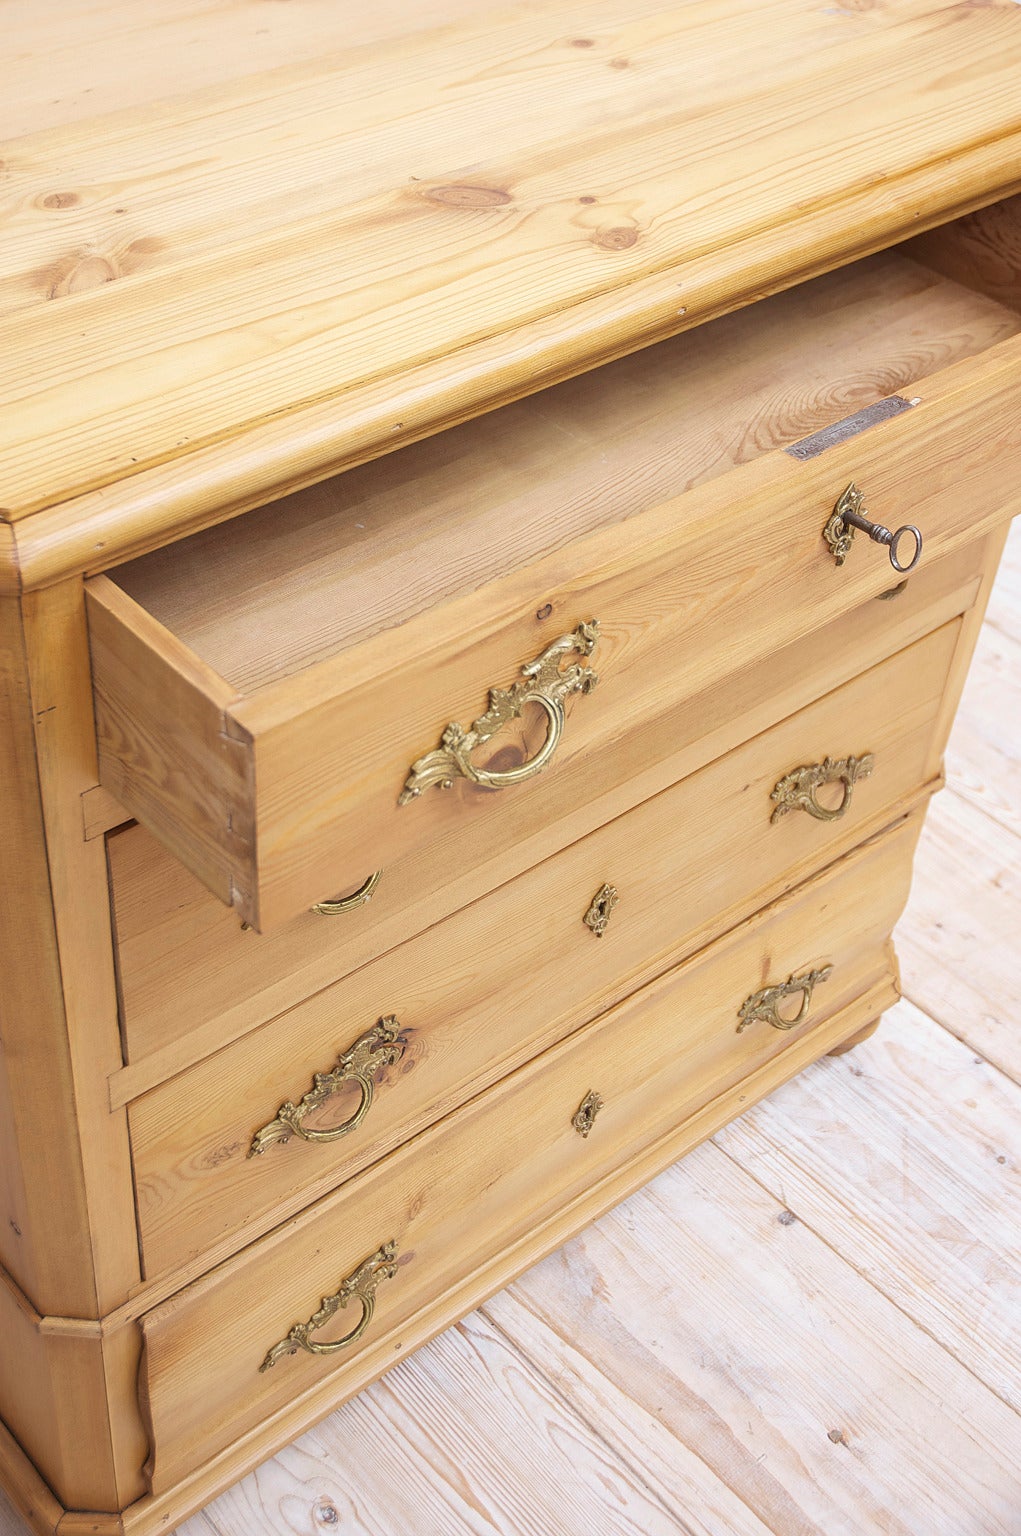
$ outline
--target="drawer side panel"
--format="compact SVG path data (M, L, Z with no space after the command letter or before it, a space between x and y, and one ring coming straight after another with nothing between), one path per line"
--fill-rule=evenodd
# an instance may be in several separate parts
M236 855L250 840L254 790L251 754L243 732L230 733L227 712L234 691L105 576L96 578L86 586L101 782L129 813L147 824L165 844L227 906L237 903Z

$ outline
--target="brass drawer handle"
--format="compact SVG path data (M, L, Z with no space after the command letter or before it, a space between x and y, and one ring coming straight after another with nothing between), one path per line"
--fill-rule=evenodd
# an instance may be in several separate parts
M856 529L865 532L870 539L887 547L891 565L898 574L906 574L914 569L922 554L923 536L915 525L905 525L892 532L885 527L869 520L864 503L864 496L853 481L841 495L823 530L823 535L838 566L842 565L850 551ZM914 546L912 557L906 565L898 559L898 548L902 539L907 535L911 536Z
M404 1042L400 1036L400 1026L396 1016L387 1016L356 1040L347 1052L340 1056L335 1067L327 1073L314 1073L312 1089L296 1104L288 1100L280 1106L274 1119L255 1134L247 1157L261 1156L268 1146L278 1141L284 1144L294 1135L307 1142L326 1143L335 1141L355 1130L362 1122L373 1102L375 1077L381 1068L395 1064L404 1055ZM305 1128L304 1118L324 1103L347 1082L355 1082L360 1090L360 1101L353 1113L341 1124L326 1130Z
M320 902L313 905L310 910L317 915L334 916L349 912L366 903L370 900L384 871L377 870L351 895L339 899Z
M596 686L597 676L589 667L574 662L561 672L561 662L572 653L590 656L599 638L599 621L593 619L550 644L537 659L521 667L522 678L507 689L491 688L489 710L466 730L456 722L447 725L438 747L413 763L398 801L403 807L433 784L449 789L458 775L487 788L499 789L519 784L539 773L550 761L560 741L566 720L564 702L572 692L588 693ZM547 736L540 751L528 762L507 771L492 771L477 767L471 760L472 752L490 740L504 724L520 716L528 703L537 703L545 712L548 723Z
M810 1007L815 986L829 978L833 969L832 964L797 975L792 974L785 982L767 987L749 996L738 1011L739 1021L736 1032L740 1033L756 1020L762 1020L782 1031L791 1030L804 1021ZM797 1016L785 1019L779 1012L780 1005L788 998L799 994L802 999Z
M859 757L851 756L838 760L827 757L822 763L801 766L791 771L778 781L769 797L776 804L770 819L773 824L790 812L801 809L816 819L829 822L840 819L850 807L855 783L861 778L870 777L874 767L874 756L867 752ZM840 782L843 786L843 797L837 807L827 808L819 803L817 794L822 785Z
M392 1241L383 1245L342 1282L334 1294L323 1298L319 1309L308 1321L294 1325L285 1338L270 1349L259 1368L261 1373L274 1366L280 1357L296 1354L299 1348L316 1355L331 1355L355 1343L366 1330L374 1313L376 1289L383 1279L393 1279L397 1271L397 1243ZM361 1303L362 1315L353 1329L342 1338L328 1343L318 1343L311 1338L312 1333L321 1328L353 1298Z

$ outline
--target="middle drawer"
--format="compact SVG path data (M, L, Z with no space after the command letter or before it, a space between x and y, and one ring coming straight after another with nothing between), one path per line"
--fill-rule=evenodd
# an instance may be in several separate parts
M202 1255L214 1258L299 1209L734 924L883 824L932 784L941 693L962 622L958 618L476 902L132 1102L129 1112L145 1273L150 1278ZM784 811L777 785L798 769L810 805L791 792ZM830 780L813 793L811 780Z

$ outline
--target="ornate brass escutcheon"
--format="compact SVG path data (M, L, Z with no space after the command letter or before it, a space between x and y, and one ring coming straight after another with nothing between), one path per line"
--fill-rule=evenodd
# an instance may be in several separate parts
M887 528L870 520L864 502L864 495L853 481L840 496L823 530L823 535L838 566L842 566L850 551L856 529L865 532L870 539L887 547L891 565L898 574L906 574L915 568L921 556L923 543L922 534L915 525L904 525L892 532ZM913 539L915 549L908 564L900 563L898 551L901 540L908 535Z
M330 1355L350 1346L362 1336L373 1316L376 1290L383 1279L393 1279L397 1271L397 1243L392 1241L383 1245L342 1282L335 1293L323 1298L319 1309L308 1321L294 1325L285 1338L270 1349L259 1368L261 1373L274 1366L282 1356L295 1354L300 1348L315 1355ZM354 1298L362 1305L362 1315L353 1329L340 1339L326 1343L318 1343L310 1337Z
M597 1092L590 1090L585 1096L572 1117L571 1123L576 1132L583 1138L587 1138L591 1131L596 1117L604 1105L603 1099Z
M611 916L620 899L616 887L610 884L603 884L593 898L583 918L585 925L600 939L605 932Z
M395 1064L403 1056L404 1044L400 1037L400 1025L395 1016L387 1016L356 1040L349 1050L338 1058L337 1065L328 1073L314 1073L312 1089L297 1103L288 1100L280 1106L274 1119L255 1134L248 1154L249 1158L260 1155L274 1142L285 1143L294 1135L305 1141L322 1143L335 1141L355 1130L365 1117L373 1101L375 1076L381 1068ZM350 1081L360 1088L360 1100L355 1110L343 1123L325 1130L306 1128L303 1120Z
M765 988L749 996L738 1011L739 1021L736 1032L740 1033L756 1020L761 1020L782 1031L790 1030L803 1022L809 1010L814 987L830 977L833 969L831 964L807 971L799 975L792 974L785 982ZM779 1011L781 1005L786 999L800 994L802 999L797 1015L786 1019Z
M870 777L874 767L874 757L870 752L857 757L853 755L837 761L828 757L822 763L801 766L791 771L778 781L769 797L776 804L770 819L773 824L790 812L801 809L816 819L829 822L840 819L849 808L855 783L861 778ZM843 784L843 794L839 804L829 808L820 804L817 797L819 791L825 784L838 783Z
M315 914L329 916L340 915L356 909L370 900L384 871L378 870L369 876L357 890L348 896L338 899L319 902L313 905L310 910Z
M491 688L489 710L467 729L455 722L446 726L439 747L413 762L397 804L404 806L433 784L449 789L458 775L482 786L497 789L522 783L546 767L559 743L566 720L564 702L571 693L590 693L597 683L597 675L588 667L574 662L561 671L562 663L572 654L591 655L600 634L597 619L579 625L573 633L560 637L545 649L537 659L521 667L522 678L507 689ZM535 757L518 767L503 771L491 771L475 766L471 755L494 736L503 725L520 716L528 703L535 703L547 714L547 737Z

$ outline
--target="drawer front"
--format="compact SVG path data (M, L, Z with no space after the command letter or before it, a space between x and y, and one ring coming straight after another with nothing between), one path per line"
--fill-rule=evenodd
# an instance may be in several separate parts
M626 522L586 537L483 587L247 695L238 692L104 575L88 584L102 781L130 812L148 824L211 889L257 927L268 931L415 848L447 840L445 855L474 860L490 828L524 798L536 830L551 820L546 776L570 777L571 794L585 800L631 780L656 759L654 721L684 696L804 635L889 588L894 580L885 550L860 536L840 567L822 536L827 517L851 480L862 486L874 516L891 525L917 523L926 538L925 563L952 552L1012 513L1021 454L1011 342L915 387L922 403L803 462L777 451ZM869 622L894 624L893 611L875 607Z
M960 627L958 619L471 906L131 1103L129 1113L144 1266L150 1277L222 1246L250 1223L271 1226L621 998L650 976L718 935L899 812L930 781L939 749L932 740L945 678Z
M332 1377L337 1398L365 1383L362 1351L371 1349L375 1375L396 1357L419 1316L509 1248L728 1089L818 1028L823 1050L834 1040L825 1023L891 974L888 936L906 898L918 814L793 894L420 1136L340 1190L156 1309L143 1320L145 1347L142 1380L153 1435L152 1488L161 1491L197 1464ZM279 1347L297 1325L312 1323L324 1300L322 1326L306 1329L306 1341L320 1345L356 1329L366 1309L346 1280L385 1245L394 1245L391 1278L363 1275L362 1293L376 1279L375 1314L362 1334L332 1354L286 1353ZM798 977L807 989L779 1001L761 994Z
M532 802L506 795L504 812L494 821L485 805L467 855L459 837L417 850L385 869L370 901L340 915L306 914L268 936L242 930L236 915L217 901L145 828L135 825L108 838L126 1054L131 1069L114 1086L115 1102L125 1101L384 953L666 788L968 608L991 561L981 539L956 556L921 568L894 601L871 601L831 623L826 629L671 705L645 735L654 762L605 794L577 795L575 776L554 771L545 776L542 823L535 831Z

